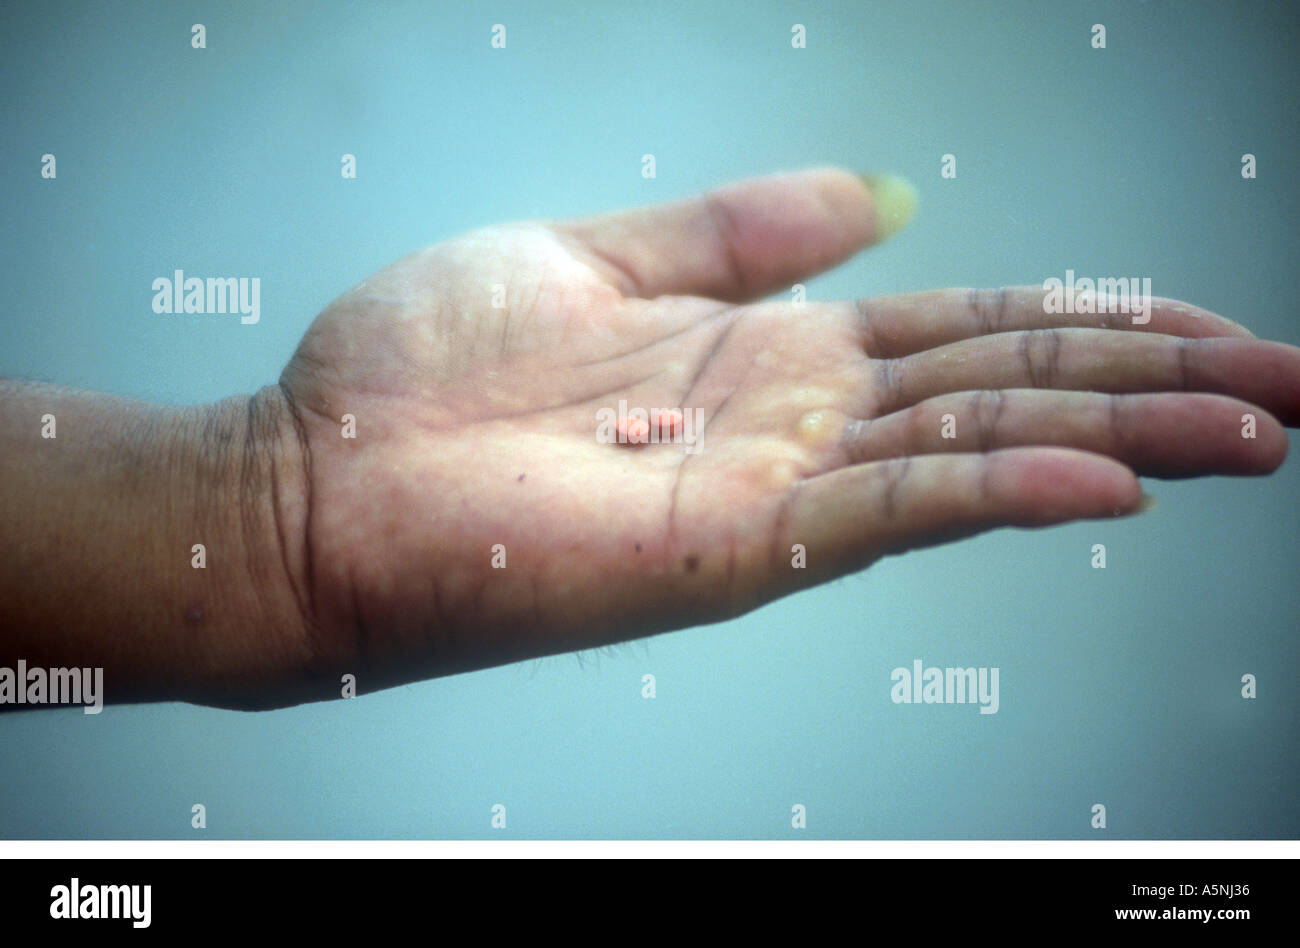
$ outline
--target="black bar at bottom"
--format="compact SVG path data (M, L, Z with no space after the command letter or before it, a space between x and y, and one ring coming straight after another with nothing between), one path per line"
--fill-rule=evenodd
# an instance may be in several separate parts
M1294 860L925 859L903 860L558 860L132 859L1 860L0 911L6 937L23 933L74 937L274 934L302 939L381 935L413 930L421 939L459 941L508 937L637 942L718 931L731 942L751 931L768 940L773 923L805 926L807 935L847 923L849 934L867 939L884 936L898 924L923 940L935 935L1103 929L1145 936L1166 932L1181 937L1198 930L1222 939L1287 924L1295 917Z

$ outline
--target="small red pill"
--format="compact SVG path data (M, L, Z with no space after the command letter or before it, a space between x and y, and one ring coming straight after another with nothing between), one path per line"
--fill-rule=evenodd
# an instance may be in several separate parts
M650 426L647 421L637 418L631 418L619 423L620 440L630 444L643 444L649 441Z

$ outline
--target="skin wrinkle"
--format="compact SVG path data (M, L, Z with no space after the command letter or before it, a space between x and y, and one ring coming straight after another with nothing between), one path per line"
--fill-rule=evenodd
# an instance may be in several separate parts
M304 590L294 583L294 593L300 604L306 599L306 613L308 658L307 665L309 672L315 674L327 657L322 642L324 630L319 617L316 592L319 581L316 565L314 523L314 498L316 493L314 485L311 444L302 417L301 408L282 379L279 384L297 439L304 470L304 491L305 515L303 532Z
M1047 371L1048 387L1053 387L1060 376L1059 363L1062 341L1060 333L1054 329L1045 330L1047 334L1046 338L1047 346Z
M481 418L466 419L459 422L460 427L467 430L473 426L493 423L537 414L540 412L582 407L599 401L613 395L623 393L629 388L641 385L663 374L661 370L637 379L622 383L611 389L591 395L578 395L569 400L552 404L538 405L529 408L491 414ZM369 397L391 399L399 399L403 396L373 395ZM443 427L438 425L424 426L431 431L444 431ZM334 421L316 412L317 416L333 425Z
M735 292L731 294L740 299L747 299L751 297L746 272L737 255L736 236L739 232L731 209L725 197L719 196L716 192L705 197L704 204L709 219L716 230Z
M645 344L629 350L586 362L574 363L574 368L581 368L593 365L609 363L629 356L638 354L687 334L702 330L707 331L709 327L708 322L713 320L734 308L731 304L719 304L715 311L705 316L704 322L689 324L667 335L658 337Z
M879 349L878 329L875 325L871 312L872 308L871 300L867 298L857 298L852 301L852 308L859 329L860 339L860 345L864 353L870 358L877 358L885 354Z
M294 354L291 361L300 360L310 365L314 374L320 375L328 371L332 372L332 368L325 363L304 347L300 347ZM282 390L285 387L281 385Z
M775 521L772 527L769 551L769 569L773 575L780 575L779 571L785 560L784 548L792 538L787 535L790 514L803 491L804 479L800 478L794 481L783 494L777 510Z
M893 413L902 407L902 388L900 374L898 370L899 360L887 358L878 361L876 375L877 388L884 394L878 401L875 412L877 417Z
M905 444L916 445L923 445L927 443L930 430L930 426L927 422L929 407L922 404L917 404L905 410L903 416L905 428Z
M507 316L501 320L501 336L498 349L498 358L505 360L508 351L511 316ZM513 316L513 309L511 313Z
M552 411L570 408L578 408L624 392L629 388L643 384L661 375L660 370L628 383L622 383L614 388L585 397L578 396L571 400L552 405L540 406L508 413L495 415L466 424L482 424L535 414L539 411Z
M524 310L524 324L521 328L520 337L526 328L530 315L535 319L540 312L540 304L543 290L546 286L546 282L549 271L549 264L543 260L540 275L537 280L534 297L531 305ZM510 308L510 317L504 320L505 326L503 333L503 353L506 349L506 340L508 336L510 323L516 314L513 308ZM563 305L562 298L557 308L568 313L569 308ZM560 281L560 286L563 287L563 281Z
M977 429L979 449L981 453L986 453L994 448L998 442L997 434L1005 407L1005 393L1001 390L987 390L976 394L972 411L978 420Z
M998 288L995 292L996 296L996 316L994 322L1000 331L1005 322L1006 309L1009 297L1009 292L1007 287L1003 286Z
M1124 321L1131 319L1131 315L1117 312L1107 312L1100 314L1101 323L1100 328L1115 330L1126 330L1129 328ZM1155 301L1153 301L1153 310L1155 307Z
M912 464L912 456L908 455L901 458L892 459L886 462L883 470L885 479L883 497L883 518L886 522L893 523L897 518L897 500L896 495L902 483L908 475Z
M1025 367L1025 371L1032 386L1039 389L1053 388L1058 374L1058 360L1061 343L1060 336L1056 329L1027 330L1020 334L1017 343L1017 351Z
M525 338L529 330L534 328L541 321L540 308L537 304L540 302L540 287L539 289L539 298L532 309L526 313L518 334L520 340ZM570 308L566 303L567 299L567 292L563 280L560 280L554 289L556 297L553 309L559 311L568 312ZM545 280L549 270L549 264L543 262L542 280Z
M267 447L268 462L270 466L272 497L272 515L280 563L305 626L309 628L308 609L290 561L289 548L290 540L285 519L281 514L284 492L281 484L282 478L280 465L276 463L277 452L271 449L272 445L268 439ZM278 426L272 423L271 428L277 445L281 442Z
M613 276L620 285L616 288L624 298L641 298L644 281L632 265L610 250L596 245L594 241L588 241L567 229L563 224L548 224L546 229L575 257L587 265L598 278ZM605 269L605 273L601 274L598 269ZM592 267L592 259L598 265Z
M757 359L768 351L765 349L750 361L744 373L734 386L732 391L728 393L716 407L712 413L712 417L715 419L719 417L725 407L736 393L743 390L746 383L756 367Z
M1023 363L1026 376L1029 383L1032 387L1041 388L1037 380L1034 362L1031 351L1031 332L1022 332L1017 339L1017 353Z
M670 493L670 501L668 514L667 547L671 555L676 549L677 536L676 527L676 519L679 500L679 493L684 474L685 467L692 455L682 452L681 459L674 472L674 477Z
M701 378L714 354L720 349L730 335L737 323L738 310L732 309L718 337L703 356L682 400L682 407L685 409ZM677 513L680 490L686 465L692 455L687 453L681 453L681 461L676 468L671 492L668 519L668 550L675 550Z
M1007 287L1003 286L993 290L977 290L977 311L982 321L982 325L985 335L999 333L1005 321L1006 309L1009 295Z
M304 603L289 561L288 550L288 540L283 519L278 512L281 508L281 492L279 467L276 463L274 452L268 450L271 478L271 500L275 533L280 562L287 581L292 591L300 613L304 612ZM256 400L256 395L249 404Z
M256 535L257 514L254 505L259 492L258 456L263 448L274 471L274 460L269 437L261 429L262 412L260 408L259 395L256 394L247 401L245 424L245 441L239 476L240 492L240 524L246 538ZM249 576L255 577L261 575L262 571L252 544L246 544L246 566ZM259 584L255 584L254 593L265 607L266 603ZM282 562L287 555L281 544L277 544ZM279 535L278 524L279 518L278 513L273 513L272 517ZM272 510L277 511L279 507L273 506Z
M1179 386L1182 391L1188 391L1190 374L1189 368L1190 362L1190 339L1179 337L1177 345L1177 358L1179 370Z
M736 586L736 537L733 533L727 543L727 600L732 603L732 610L736 609L738 601ZM715 418L723 414L723 410L731 400L733 395L745 388L745 382L753 373L758 361L758 356L754 357L745 370L745 375L740 378L736 385L718 405L711 414ZM676 480L672 487L676 489ZM670 530L668 536L673 536ZM685 467L684 461L681 467Z
M986 291L979 288L973 288L967 292L966 304L968 308L976 319L982 333L987 334L991 329L991 321L986 302Z
M1108 409L1111 452L1119 456L1119 452L1127 446L1127 440L1122 431L1120 420L1120 411L1121 407L1118 394L1112 393L1108 395Z

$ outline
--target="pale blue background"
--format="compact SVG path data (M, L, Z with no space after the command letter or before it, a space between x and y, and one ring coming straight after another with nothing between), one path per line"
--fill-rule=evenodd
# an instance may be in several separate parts
M212 400L273 382L314 314L342 290L409 250L475 226L520 217L570 215L682 196L736 177L820 163L909 175L923 194L915 224L892 242L808 284L817 300L960 285L1034 284L1051 275L1151 276L1156 295L1179 296L1238 319L1258 334L1297 344L1297 5L1120 3L865 3L692 3L465 3L7 4L0 17L5 98L0 373L178 403ZM245 715L176 704L0 716L0 837L191 837L190 804L207 805L210 837L762 837L1091 838L1089 806L1107 804L1110 838L1300 836L1297 456L1269 479L1146 483L1159 505L1143 518L1033 532L1009 530L884 562L864 574L778 602L743 619L583 657L568 656L414 685L357 700ZM262 323L154 316L150 282L174 270L262 277ZM889 670L912 661L1001 667L1001 712L981 717L973 706L893 706ZM1238 697L1243 672L1259 675L1259 699ZM508 805L508 830L489 830L490 806ZM359 179L340 179L339 156L357 154ZM808 830L790 830L791 804L808 806ZM1107 544L1109 569L1090 569L1089 547ZM1092 23L1108 26L1108 50L1089 48ZM38 176L42 153L57 154L57 181ZM943 153L958 155L957 180L939 178ZM807 25L808 49L790 48L791 23ZM638 697L644 672L658 676L657 700ZM1259 180L1239 176L1244 152L1258 156ZM507 24L507 50L489 48L490 27ZM208 49L190 49L192 23L206 24ZM642 180L640 157L657 155L658 179Z

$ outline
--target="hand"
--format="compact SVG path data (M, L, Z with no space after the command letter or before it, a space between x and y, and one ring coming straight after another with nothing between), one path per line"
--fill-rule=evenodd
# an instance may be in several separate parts
M1157 299L1148 324L1127 316L1046 315L1039 288L934 291L865 301L797 304L754 301L835 264L906 222L908 194L885 181L873 192L854 174L821 170L748 181L691 201L575 221L513 224L480 230L409 256L348 292L318 316L280 380L300 432L307 474L303 497L281 505L317 682L291 700L337 697L339 675L351 672L365 690L731 618L785 594L863 568L883 555L1004 526L1036 526L1133 513L1143 501L1136 475L1262 474L1276 469L1286 453L1285 425L1300 420L1300 348L1257 340L1236 323L1186 304ZM705 421L697 444L612 445L598 439L598 412L622 401L642 409L678 408ZM1256 416L1256 439L1241 437L1246 413ZM956 438L940 437L946 413L954 416ZM343 438L344 414L355 417L355 438ZM807 568L793 568L796 544L803 548Z

